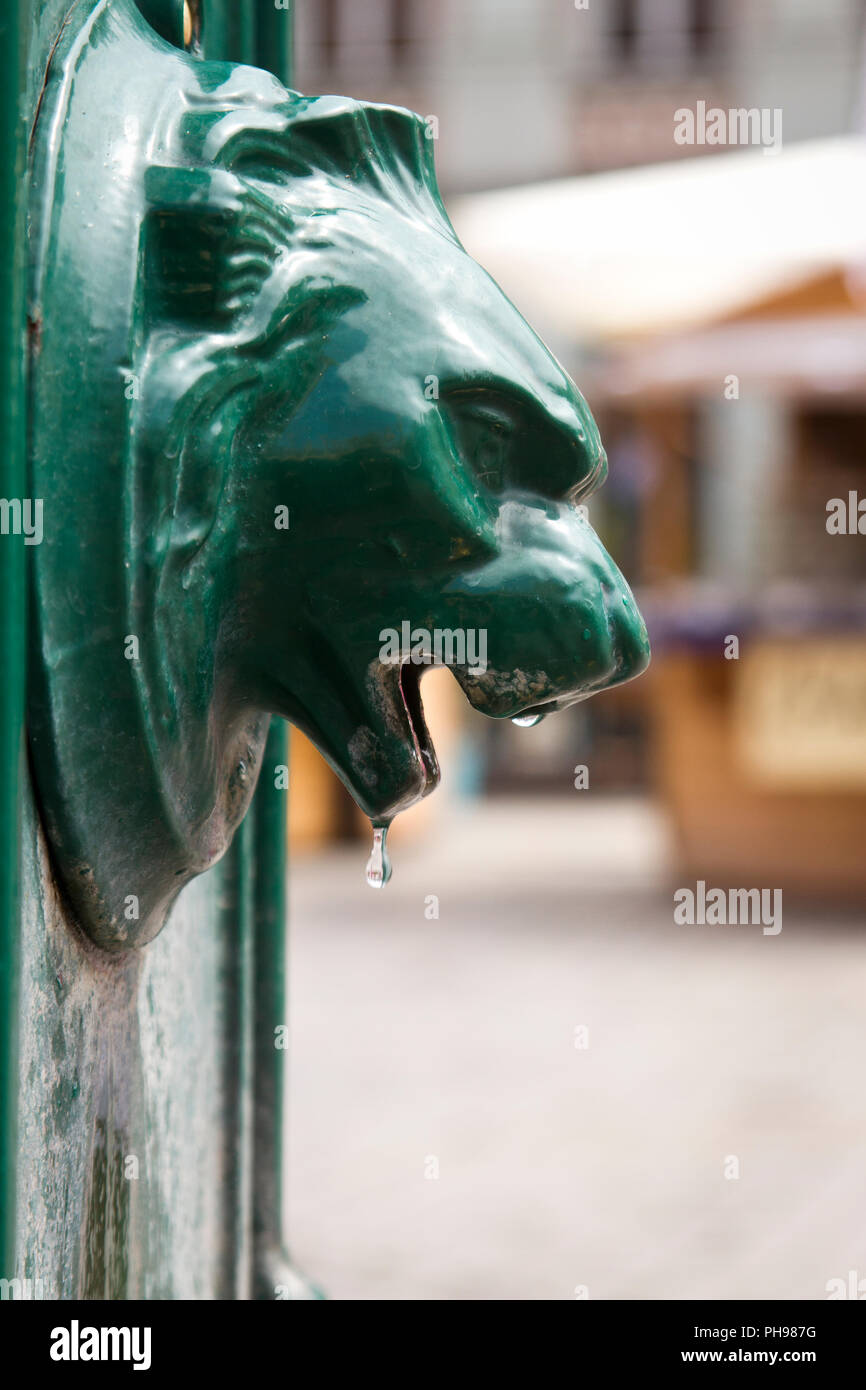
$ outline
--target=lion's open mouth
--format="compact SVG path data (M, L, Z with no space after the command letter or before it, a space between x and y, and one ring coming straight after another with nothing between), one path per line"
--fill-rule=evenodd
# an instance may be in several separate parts
M428 794L439 784L441 773L433 741L426 720L420 685L425 674L440 662L420 662L407 657L392 667L377 665L370 678L377 682L386 715L384 723L389 733L403 748L391 748L391 771L395 772L399 764L408 762L410 772L407 780L405 804L409 804ZM508 683L511 705L507 716L525 718L529 723L573 701L544 698L539 686L544 679L523 685L518 671ZM501 698L506 682L490 673L486 676L470 668L448 666L472 706L486 713L490 704Z
M433 665L447 666L472 708L490 717L529 723L630 678L645 667L650 652L644 626L628 587L587 522L564 505L555 525L546 508L513 504L498 533L499 553L482 565L440 580L435 603L413 595L416 613L395 623L396 602L377 580L361 605L356 594L353 621L348 596L325 594L314 605L316 624L309 642L294 644L309 659L296 684L300 698L290 698L288 681L277 707L311 737L375 827L382 828L434 789L441 776L422 701L421 682Z
M440 770L429 729L426 722L420 688L421 678L430 667L407 660L400 665L398 686L411 736L425 772L425 785L423 795L428 794L440 781Z
M334 766L360 807L376 825L386 825L399 813L432 791L440 779L440 770L422 704L419 682L429 666L406 659L389 663L376 659L367 665L345 745L327 746L320 729L311 731L316 742Z
M441 661L418 661L404 655L401 660L386 662L377 659L367 665L360 717L343 750L326 746L319 730L309 730L360 806L376 825L387 825L400 812L430 793L440 782L440 768L423 707L421 683L426 672ZM496 680L490 687L490 674L480 675L468 667L448 666L472 705L486 711L499 693ZM533 684L511 696L515 714L546 713L556 704L544 699L545 692Z

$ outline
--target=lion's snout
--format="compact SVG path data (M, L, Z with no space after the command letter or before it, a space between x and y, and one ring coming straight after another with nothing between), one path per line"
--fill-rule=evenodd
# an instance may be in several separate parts
M506 541L498 557L466 580L464 616L486 627L487 670L455 669L455 674L473 706L494 717L511 717L544 709L559 709L642 673L650 659L647 631L628 584L591 527L573 508L563 507L560 518L552 522L548 513L525 505L504 526Z

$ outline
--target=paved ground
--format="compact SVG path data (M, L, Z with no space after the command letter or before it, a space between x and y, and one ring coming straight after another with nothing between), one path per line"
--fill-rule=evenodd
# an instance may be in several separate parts
M480 803L424 844L397 850L393 883L377 895L364 882L365 851L357 847L298 863L293 870L292 993L291 1224L295 1261L337 1299L571 1299L585 1285L591 1298L823 1298L830 1278L866 1275L866 936L856 921L786 908L781 935L766 938L757 927L675 927L663 828L649 806L627 801L580 803ZM439 920L424 917L429 894L439 896Z

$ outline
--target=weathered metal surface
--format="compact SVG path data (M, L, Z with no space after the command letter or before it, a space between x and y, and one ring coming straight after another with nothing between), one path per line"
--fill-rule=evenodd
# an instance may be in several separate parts
M0 1276L14 1268L15 1165L18 1109L17 1085L19 888L18 883L20 794L23 772L23 728L25 685L25 551L21 536L0 536ZM0 496L7 500L24 498L26 491L24 367L25 347L24 241L26 133L21 95L24 87L26 18L24 0L8 0L0 13L0 50L3 54L3 81L0 85L0 219L2 250L0 265Z
M219 885L216 874L193 888L176 909L174 927L148 954L129 952L113 958L87 942L67 916L51 878L43 837L37 834L32 810L25 826L26 863L25 902L39 907L23 938L21 1079L25 1097L19 1140L18 1276L40 1282L48 1298L235 1297L238 1250L226 1179L236 1148L249 1134L235 1115L237 1090L225 1042L237 1025L236 1017L224 1015L226 978L234 963L233 932L219 931Z
M285 793L274 789L273 777L261 787L239 842L210 874L186 888L172 914L170 928L145 951L105 953L87 940L62 905L32 804L25 810L23 899L27 906L22 943L17 1273L47 1298L227 1298L308 1296L287 1262L280 1174L285 1051L275 1048L275 1029L285 1027L284 982L285 918L281 909ZM278 727L268 751L268 767L285 761L284 731Z

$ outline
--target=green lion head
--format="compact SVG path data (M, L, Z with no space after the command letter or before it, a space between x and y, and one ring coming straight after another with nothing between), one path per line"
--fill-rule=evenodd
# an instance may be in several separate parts
M419 677L433 660L449 665L472 705L500 719L559 709L640 672L649 660L646 632L627 585L577 505L605 478L606 462L596 426L576 386L488 275L464 251L445 213L436 185L427 126L411 112L333 97L303 98L256 69L197 61L157 40L129 2L102 12L86 53L68 54L67 121L76 122L80 202L43 227L36 293L52 296L52 267L62 258L73 294L54 298L36 365L37 397L63 382L72 421L89 391L86 429L61 442L47 399L35 437L35 470L45 497L46 542L36 560L41 627L31 726L49 833L63 878L87 930L104 945L150 939L182 885L221 855L246 808L258 773L269 713L285 716L311 737L375 825L383 825L434 787L439 775L419 696ZM49 534L53 514L77 517L80 570L68 595L69 549ZM144 903L136 929L122 919L116 883ZM97 125L108 83L119 113L110 131ZM106 208L104 167L120 170ZM92 692L85 709L74 690Z

